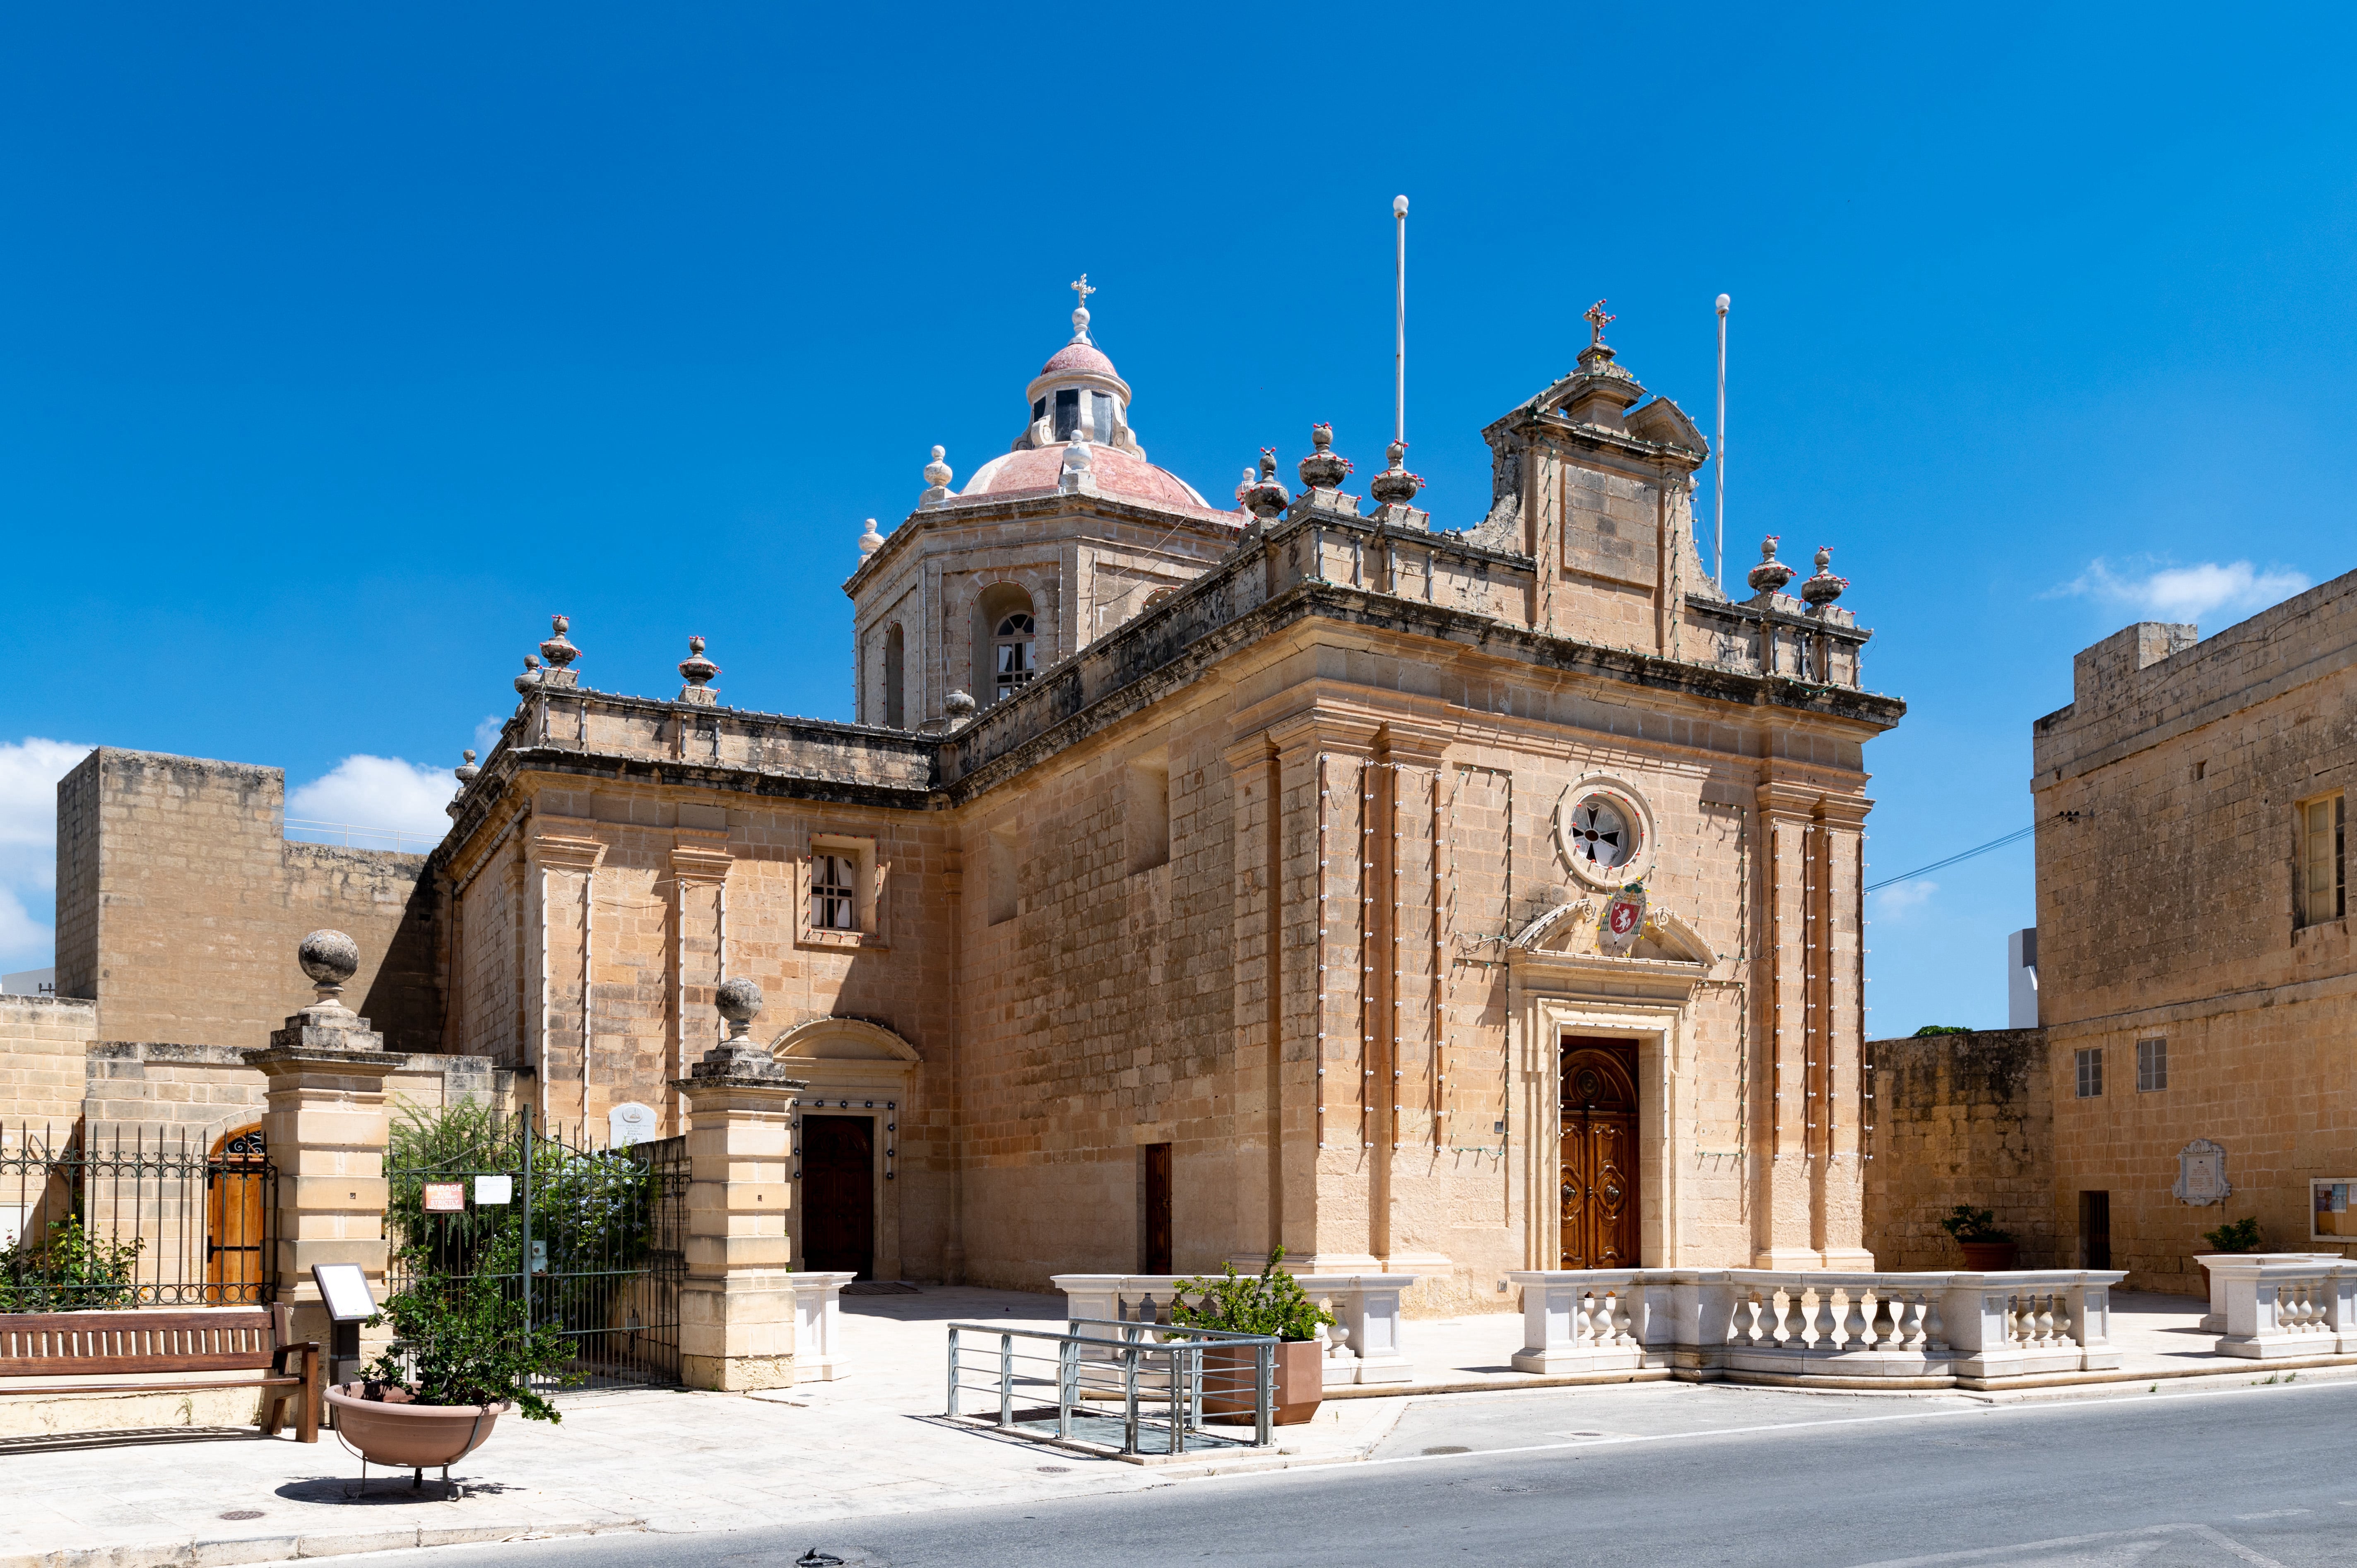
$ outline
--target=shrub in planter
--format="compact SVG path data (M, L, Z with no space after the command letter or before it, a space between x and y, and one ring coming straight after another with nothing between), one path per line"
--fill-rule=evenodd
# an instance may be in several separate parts
M2216 1229L2202 1233L2205 1240L2220 1253L2245 1253L2259 1251L2262 1245L2262 1235L2255 1217L2247 1217L2241 1219L2228 1222Z
M1274 1423L1289 1424L1310 1421L1322 1400L1322 1328L1335 1319L1308 1296L1293 1275L1278 1267L1285 1249L1275 1249L1258 1276L1239 1276L1230 1262L1221 1277L1185 1279L1175 1289L1171 1316L1173 1326L1276 1337L1272 1398ZM1255 1352L1251 1347L1211 1347L1204 1351L1204 1410L1238 1419L1250 1419L1254 1411L1251 1385Z
M464 1277L422 1271L413 1284L390 1297L370 1326L390 1323L395 1337L389 1349L362 1371L362 1380L329 1391L340 1432L372 1462L403 1467L447 1466L487 1438L499 1414L516 1408L528 1419L559 1422L562 1416L533 1385L535 1380L566 1384L578 1379L565 1372L573 1354L565 1336L553 1325L530 1326L522 1300L505 1289L517 1266L520 1238L497 1239L477 1260L479 1271Z
M1998 1227L1993 1211L1960 1203L1939 1223L1960 1246L1966 1269L1977 1272L2000 1272L2013 1268L2018 1246L2012 1233Z

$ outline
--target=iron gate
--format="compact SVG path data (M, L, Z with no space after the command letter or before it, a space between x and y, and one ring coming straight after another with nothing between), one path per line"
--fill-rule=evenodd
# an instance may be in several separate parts
M492 1273L511 1297L523 1301L533 1328L554 1328L569 1341L574 1354L562 1380L576 1389L675 1385L679 1380L678 1334L688 1175L683 1137L599 1149L585 1136L536 1134L521 1118L497 1118L474 1107L457 1107L404 1127L388 1163L388 1286L395 1292L431 1276L460 1282Z

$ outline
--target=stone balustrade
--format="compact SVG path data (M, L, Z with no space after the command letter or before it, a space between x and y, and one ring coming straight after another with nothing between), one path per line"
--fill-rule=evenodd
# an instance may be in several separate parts
M2222 1330L2215 1348L2220 1354L2259 1359L2357 1353L2357 1266L2337 1254L2212 1254L2196 1259L2209 1270L2213 1317L2204 1319L2205 1328L2216 1319Z
M1524 1348L1511 1359L1519 1370L1552 1375L1667 1368L1700 1376L1813 1386L1932 1387L2115 1369L2120 1355L2108 1342L2109 1291L2125 1274L2115 1271L2023 1271L2000 1273L1735 1270L1513 1272L1507 1278L1523 1290Z
M1295 1276L1303 1291L1335 1316L1334 1333L1330 1329L1321 1384L1326 1387L1412 1381L1415 1371L1403 1345L1401 1299L1420 1276L1405 1273L1309 1273ZM1052 1276L1051 1283L1067 1295L1070 1317L1133 1321L1168 1322L1168 1308L1180 1284L1192 1276L1070 1274ZM1114 1338L1116 1330L1082 1328L1082 1332Z

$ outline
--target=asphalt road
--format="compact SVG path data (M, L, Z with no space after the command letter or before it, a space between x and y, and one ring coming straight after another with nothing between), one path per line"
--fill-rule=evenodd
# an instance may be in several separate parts
M1391 1565L1693 1564L2092 1568L2357 1564L2357 1382L1993 1407L1678 1386L1422 1402L1372 1461L1009 1507L842 1520L780 1531L625 1536L395 1554L373 1561L452 1568L787 1567L813 1545L855 1568L1115 1568L1183 1563L1387 1568Z

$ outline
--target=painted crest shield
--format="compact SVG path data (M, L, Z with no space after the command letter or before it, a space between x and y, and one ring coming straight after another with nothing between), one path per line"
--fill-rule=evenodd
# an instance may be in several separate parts
M1647 906L1647 895L1641 882L1619 890L1605 904L1599 923L1598 947L1600 950L1612 955L1624 955L1631 950L1642 930Z

